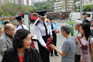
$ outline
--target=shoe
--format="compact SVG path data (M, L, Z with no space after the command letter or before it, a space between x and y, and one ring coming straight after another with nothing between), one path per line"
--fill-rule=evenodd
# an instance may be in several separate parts
M57 54L55 54L55 56L60 56Z
M50 55L53 56L53 54Z

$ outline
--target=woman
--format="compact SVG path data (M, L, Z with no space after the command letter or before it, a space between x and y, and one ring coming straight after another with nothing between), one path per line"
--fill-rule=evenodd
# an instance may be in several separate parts
M38 52L36 49L30 47L31 40L31 36L29 31L24 29L19 29L16 33L14 37L13 44L13 48L5 52L2 62L42 62L42 61Z
M90 52L89 39L91 44L92 42L93 44L93 41L90 37L91 33L90 29L90 25L87 23L82 23L80 26L80 32L82 36L81 40L81 44L86 47L82 48L84 47L81 47L81 62L91 62L91 56Z
M62 58L62 61L60 62L74 62L75 50L76 45L75 42L76 44L74 37L71 36L71 29L70 25L66 24L64 25L62 25L61 28L61 33L66 39L63 44L62 47L62 51L57 48L55 48L57 47L52 44L50 46L51 48L56 50L58 52L56 53L60 53L58 54L62 56L61 60Z

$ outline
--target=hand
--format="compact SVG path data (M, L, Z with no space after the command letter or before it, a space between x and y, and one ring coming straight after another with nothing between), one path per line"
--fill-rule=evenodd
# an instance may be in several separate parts
M53 49L57 48L52 44L50 44L50 47Z
M45 46L45 47L47 50L49 49Z
M54 36L50 35L50 38L53 39L53 37Z
M60 33L59 29L57 32L58 33Z

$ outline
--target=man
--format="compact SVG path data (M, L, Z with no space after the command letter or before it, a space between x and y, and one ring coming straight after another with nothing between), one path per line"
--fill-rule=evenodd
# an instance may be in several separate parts
M13 24L9 23L5 25L4 28L4 32L1 37L0 40L0 53L3 57L4 52L9 49L13 47L13 46L12 42L14 33L15 27Z
M23 16L19 16L15 18L17 20L18 24L15 30L15 32L18 30L23 28L24 29L29 30L28 26L24 24L23 18L24 20Z
M82 20L76 20L75 23L75 35L76 45L76 49L75 58L75 62L80 62L80 55L81 57L80 50L80 43L79 45L77 37L78 35L81 39L80 29L80 25L82 22ZM78 43L78 44L77 45L77 43Z
M48 38L51 37L52 39L52 30L50 28L49 24L47 24L45 17L47 11L45 10L38 10L37 13L38 13L38 17L39 17L34 24L34 28L36 32L37 37L39 42L38 43L39 50L41 57L43 61L44 62L50 62L49 54L46 44Z
M88 19L86 19L87 17L87 13L83 13L82 17L83 21L83 23L86 22L86 23L90 23Z
M56 35L58 32L57 26L55 22L52 20L55 19L51 16L49 17L50 23L48 24L50 24L52 31L53 36L52 43L53 44L56 46L57 40L57 35ZM54 53L57 57L58 55L56 51L57 50L52 49L51 54L52 57L53 55L53 50L54 52Z
M17 20L18 23L18 25L15 30L15 32L20 29L26 29L26 30L30 31L29 28L27 25L25 25L23 19L24 19L23 15L22 16L19 16L15 18ZM35 48L34 42L33 41L31 42L31 47ZM32 39L31 40L32 40Z
M71 36L71 29L70 25L64 24L66 25L61 26L61 33L66 39L64 42L62 47L62 51L61 51L55 47L55 46L51 44L50 47L56 50L62 57L62 61L60 62L74 62L75 50L76 44L75 46L76 43L74 38L72 37Z

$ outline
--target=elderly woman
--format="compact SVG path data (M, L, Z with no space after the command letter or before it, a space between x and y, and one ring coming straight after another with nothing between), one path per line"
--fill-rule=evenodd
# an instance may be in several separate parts
M21 29L17 31L14 37L13 44L13 48L9 50L6 51L3 58L2 62L42 62L42 61L38 52L36 49L30 47L31 40L31 36L29 31L24 29Z
M52 44L51 43L50 47L56 50L62 57L62 61L60 62L74 62L75 50L76 44L75 46L75 41L74 37L71 37L71 29L70 25L65 24L65 26L64 24L61 28L61 33L66 39L63 44L62 49L62 51L61 51L58 49Z

